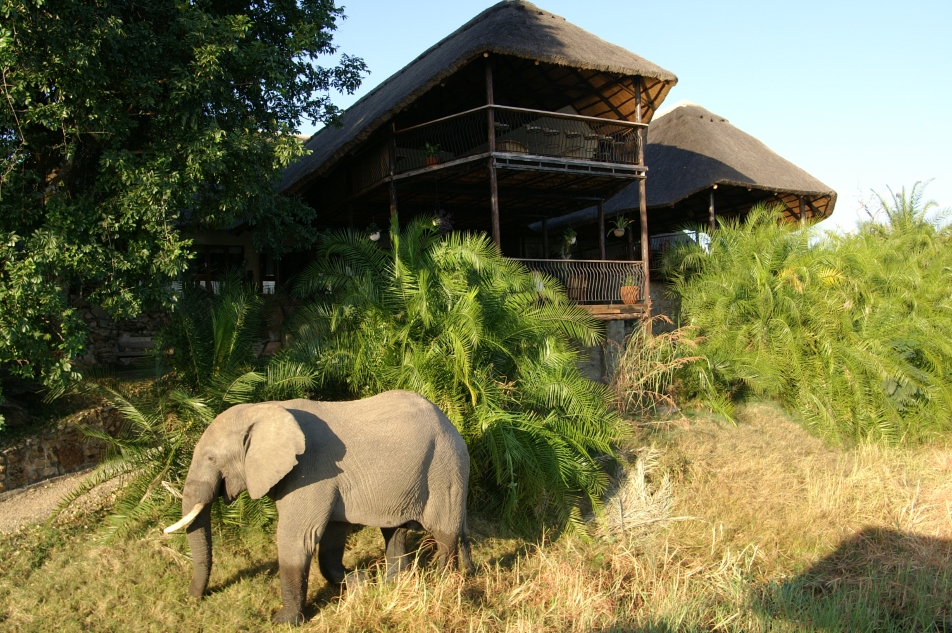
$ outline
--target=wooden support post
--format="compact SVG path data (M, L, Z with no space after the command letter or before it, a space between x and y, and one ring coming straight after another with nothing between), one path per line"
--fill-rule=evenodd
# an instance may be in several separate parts
M397 215L397 198L394 177L396 158L396 146L395 123L391 122L391 136L390 159L389 171L390 177L389 187L390 207L390 214L391 218Z
M634 253L634 235L633 230L627 230L627 247L626 256L629 261L633 261L635 256Z
M606 235L605 226L604 203L601 199L598 203L598 218L599 234L600 256L601 260L606 260Z
M544 218L542 221L543 245L543 254L542 259L548 259L549 257L548 225L548 218Z
M709 194L709 230L711 234L716 228L715 210L714 195L714 189L712 188Z
M803 196L798 196L799 204L799 222L802 228L805 224L805 216L806 210Z
M485 74L487 105L491 106L487 110L488 136L488 144L490 156L488 160L488 165L490 180L490 194L492 229L492 239L501 251L501 237L499 213L498 187L495 158L493 154L495 150L495 129L494 112L492 106L494 102L492 68L491 60L487 56L485 62Z
M645 322L644 326L648 335L651 335L650 271L649 250L650 252L649 235L647 221L646 194L646 175L643 171L642 176L638 181L639 197L639 210L641 233L641 254L644 276L642 301L645 301ZM636 123L642 123L642 77L635 77L636 103ZM638 166L644 166L644 128L637 128L637 162Z

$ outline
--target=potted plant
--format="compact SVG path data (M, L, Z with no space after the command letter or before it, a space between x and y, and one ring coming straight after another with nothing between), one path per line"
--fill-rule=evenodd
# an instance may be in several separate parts
M425 143L424 154L425 165L430 166L438 164L439 160L440 144L435 144Z
M621 299L625 305L634 305L638 303L640 299L640 286L632 274L628 274L620 288Z
M631 225L631 221L624 216L618 216L613 222L613 227L610 231L610 233L613 233L615 237L623 237L627 228Z
M563 234L563 238L566 245L574 245L577 240L577 233L571 228L567 228Z
M366 235L371 241L376 242L380 239L381 235L380 229L375 223L371 223L366 229Z

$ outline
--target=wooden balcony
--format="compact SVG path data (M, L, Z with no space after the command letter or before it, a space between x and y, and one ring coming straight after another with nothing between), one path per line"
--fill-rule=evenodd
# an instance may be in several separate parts
M437 202L453 212L460 228L485 229L487 200L491 190L497 191L505 212L500 222L515 229L541 217L583 208L615 194L645 174L645 167L639 163L639 132L646 127L643 123L497 105L487 105L391 132L353 158L344 174L326 189L319 202L323 208L354 213L359 223L368 209L379 209L398 199L398 208L411 214L433 209ZM487 186L494 177L490 173L498 174L498 186Z
M534 273L544 274L559 281L565 289L569 298L601 320L640 319L648 313L648 303L646 299L646 274L642 261L563 260L559 259L515 259L521 262Z
M513 107L488 105L395 132L394 138L394 178L400 178L426 169L444 169L462 162L486 158L492 154L498 159L514 166L523 163L531 169L553 169L559 173L574 172L585 174L608 173L635 177L645 170L638 163L637 130L646 126L640 123ZM494 147L490 147L489 123L493 126Z

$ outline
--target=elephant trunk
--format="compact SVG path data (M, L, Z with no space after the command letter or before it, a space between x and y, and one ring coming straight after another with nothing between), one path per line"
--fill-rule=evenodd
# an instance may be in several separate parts
M184 514L200 506L200 511L186 529L186 535L190 547L194 571L193 578L189 587L188 594L196 598L201 598L207 587L212 564L212 547L210 514L212 503L217 493L218 485L208 487L200 485L201 492L196 493L187 481L182 502Z

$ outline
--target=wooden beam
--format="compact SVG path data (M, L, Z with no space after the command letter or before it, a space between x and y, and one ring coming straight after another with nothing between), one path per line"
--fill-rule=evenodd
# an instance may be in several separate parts
M799 222L801 227L805 225L805 221L806 217L805 212L805 205L803 196L798 196L799 208Z
M599 234L600 256L601 260L606 260L606 236L605 225L604 202L600 199L598 205L598 220Z
M638 179L639 199L639 211L641 230L641 254L644 271L644 289L645 313L646 321L644 325L647 334L651 336L650 264L650 251L646 199L646 178ZM634 78L636 95L636 122L642 123L642 77ZM637 164L644 167L644 129L640 127L637 131L638 136L637 151Z
M621 81L618 79L613 82L609 81L602 85L603 86L596 87L579 72L575 69L570 70L577 78L585 83L592 88L593 94L617 116L619 120L628 120L615 105L602 94L601 89L606 86L611 88L614 83ZM640 123L640 118L638 120Z
M634 320L646 318L648 314L648 305L644 302L633 305L626 305L614 304L602 305L580 304L579 307L587 311L595 318L599 320Z
M490 180L490 197L492 232L493 241L501 252L501 237L499 213L499 207L498 188L495 158L491 155L495 150L495 137L493 107L488 107L487 112L489 152L488 165ZM494 106L492 62L487 55L485 62L486 97L488 106Z

